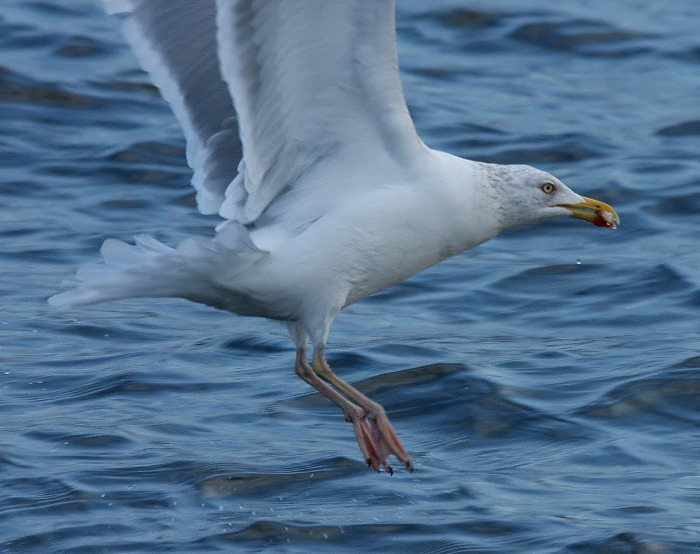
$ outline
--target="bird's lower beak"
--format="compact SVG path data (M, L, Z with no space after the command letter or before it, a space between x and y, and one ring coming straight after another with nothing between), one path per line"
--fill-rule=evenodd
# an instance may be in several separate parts
M570 216L576 218L588 221L598 226L609 227L615 229L619 225L620 221L619 217L615 210L609 205L600 201L582 196L584 202L575 204L563 204L559 206L570 211Z

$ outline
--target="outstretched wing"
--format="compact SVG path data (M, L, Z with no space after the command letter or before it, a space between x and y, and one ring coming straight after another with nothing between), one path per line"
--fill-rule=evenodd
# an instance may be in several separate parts
M194 172L192 183L196 190L198 209L204 213L217 213L223 201L225 191L236 175L242 152L235 110L226 85L220 73L216 35L216 0L102 0L108 12L126 15L124 27L125 34L143 68L149 72L154 83L171 106L184 131L187 143L186 155L188 163Z
M293 187L319 161L331 156L337 161L356 159L361 151L366 153L365 163L387 154L408 157L413 149L422 147L407 109L399 77L396 44L393 0L274 0L242 1L218 0L218 42L222 72L236 105L244 148L244 162L239 177L229 190L221 214L225 217L244 222L253 221L285 190Z
M189 162L194 171L200 209L205 212L218 211L225 218L243 224L253 223L288 191L295 190L295 203L281 202L276 208L294 211L307 197L337 199L338 189L330 182L301 185L305 191L299 198L296 188L319 165L328 161L337 169L365 164L406 163L425 149L416 132L403 96L398 69L393 0L104 0L115 11L128 12L127 34L144 67L148 69L185 129ZM298 212L292 219L309 218L308 213Z

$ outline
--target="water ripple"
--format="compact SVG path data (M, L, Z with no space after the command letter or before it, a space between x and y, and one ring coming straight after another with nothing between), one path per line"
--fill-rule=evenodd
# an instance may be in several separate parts
M348 309L336 321L328 356L337 373L383 404L414 459L416 471L377 475L366 469L342 412L294 376L292 346L283 327L174 301L127 301L66 314L49 311L44 302L79 265L94 258L103 239L150 232L172 246L190 234L208 235L217 218L196 214L178 123L136 62L114 25L93 1L4 0L0 20L0 86L1 236L0 401L0 551L5 552L609 552L699 552L700 364L700 263L697 252L698 174L697 64L700 59L696 0L653 4L634 0L520 4L499 0L465 8L462 2L401 0L397 24L404 89L417 126L428 145L487 161L536 164L559 175L577 191L615 204L624 220L618 233L603 233L573 220L555 221L504 235Z
M646 36L641 33L612 28L604 23L584 20L568 20L560 22L541 22L522 25L512 33L511 37L516 40L553 50L565 52L571 52L578 55L613 58L646 55L652 49L639 43Z

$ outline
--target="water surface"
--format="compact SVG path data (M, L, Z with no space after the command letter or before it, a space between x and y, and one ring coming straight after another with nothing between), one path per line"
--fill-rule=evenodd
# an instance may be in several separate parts
M385 405L414 460L417 471L386 476L367 471L343 415L293 374L293 347L282 325L239 317L176 300L130 300L60 314L44 304L78 265L95 259L102 240L147 232L172 245L191 234L207 234L217 220L196 213L179 126L122 41L115 24L92 1L5 0L0 8L0 296L0 552L156 552L161 551L388 552L700 552L700 222L700 40L696 0L651 4L637 0L568 2L398 1L398 26L405 93L420 132L429 145L471 158L504 163L529 163L555 173L578 192L615 204L624 224L616 233L564 219L512 232L349 308L339 317L332 333L329 358L339 374Z

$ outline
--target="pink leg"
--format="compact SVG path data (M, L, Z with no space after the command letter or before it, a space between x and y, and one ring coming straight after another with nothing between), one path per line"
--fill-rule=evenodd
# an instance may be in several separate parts
M369 398L337 376L326 362L324 349L321 345L314 350L312 366L313 372L362 408L362 420L369 429L369 434L364 433L365 438L369 443L367 450L375 453L376 457L370 456L369 464L376 469L382 464L388 472L393 473L391 466L387 464L386 457L390 454L394 454L411 472L413 468L411 459L401 442L382 406Z
M371 442L366 439L371 433L363 420L364 414L361 408L348 400L321 379L317 375L308 363L306 359L306 352L304 348L298 348L296 356L295 371L302 379L315 388L334 403L343 409L347 421L353 423L354 431L365 460L370 464L372 459L376 458L377 454L371 450ZM378 470L378 466L374 468Z
M302 347L298 347L296 356L295 371L304 380L344 410L347 421L352 423L356 438L366 462L378 472L382 466L392 475L393 469L385 458L391 453L395 454L408 468L412 470L411 461L400 442L380 405L373 402L333 374L324 359L325 366L323 380L319 375L315 353L313 367L309 365L306 359L306 350ZM368 410L365 406L359 406L347 398L343 394L355 399L348 391L352 391L365 401L366 406L371 404L375 411ZM333 380L343 386L339 386L326 376L329 371Z

